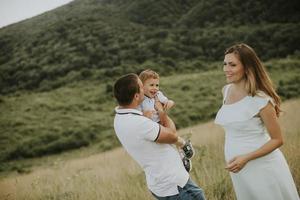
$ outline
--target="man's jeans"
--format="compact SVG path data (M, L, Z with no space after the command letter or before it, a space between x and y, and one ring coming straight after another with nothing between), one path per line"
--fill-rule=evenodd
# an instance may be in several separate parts
M152 193L154 197L158 200L205 200L205 197L202 189L200 188L189 178L189 179L186 185L182 188L178 186L179 194L171 196L164 197L160 197Z

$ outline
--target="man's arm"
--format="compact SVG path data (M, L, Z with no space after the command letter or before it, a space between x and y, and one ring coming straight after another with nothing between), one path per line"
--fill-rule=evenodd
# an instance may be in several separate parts
M155 105L160 118L161 125L160 128L160 132L158 137L156 141L158 143L162 143L173 144L177 142L178 140L178 136L176 131L176 127L172 119L168 117L167 113L164 111L161 103L157 101Z

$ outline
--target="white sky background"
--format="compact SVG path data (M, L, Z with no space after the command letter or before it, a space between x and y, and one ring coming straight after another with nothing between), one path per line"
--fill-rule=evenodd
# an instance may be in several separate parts
M15 23L34 16L41 14L46 11L48 11L58 7L64 4L71 2L73 0L0 0L0 28L6 26L10 24Z

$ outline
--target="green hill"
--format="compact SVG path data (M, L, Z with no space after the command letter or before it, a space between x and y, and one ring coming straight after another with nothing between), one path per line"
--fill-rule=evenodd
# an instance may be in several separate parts
M246 2L239 0L225 2L217 0L211 1L198 1L170 0L166 1L150 0L115 0L111 1L77 0L67 5L37 17L0 29L0 92L6 94L20 89L45 91L85 79L102 79L106 81L105 77L143 69L145 65L154 67L163 74L180 71L185 67L187 61L208 61L221 59L224 49L235 42L242 41L254 46L260 56L265 60L276 57L284 57L295 53L299 48L296 41L300 41L300 18L298 1L254 1Z
M99 145L99 150L106 150L112 148L118 144L113 134L112 125L114 101L112 97L112 85L117 76L130 72L138 72L146 68L152 68L162 75L161 85L166 94L175 101L177 106L170 113L180 128L213 118L220 103L220 89L224 82L221 68L224 49L235 42L245 42L254 47L260 57L264 60L274 79L280 95L284 98L292 98L300 95L299 79L300 60L299 56L300 26L299 1L257 1L245 2L238 0L226 1L204 1L168 0L164 1L152 0L75 0L74 2L36 17L0 29L0 161L7 161L56 153L93 144ZM1 164L0 170L5 170L7 165Z

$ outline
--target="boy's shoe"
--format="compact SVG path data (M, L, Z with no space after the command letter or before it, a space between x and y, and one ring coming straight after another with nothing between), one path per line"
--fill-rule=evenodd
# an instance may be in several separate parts
M184 166L187 172L190 172L192 169L192 164L191 160L186 157L183 157L182 160Z
M185 144L182 148L183 151L185 155L188 159L192 158L194 154L194 150L192 145L190 141L191 140L187 140Z

